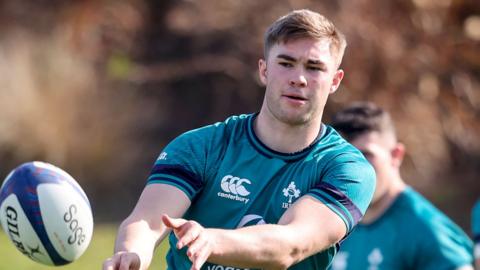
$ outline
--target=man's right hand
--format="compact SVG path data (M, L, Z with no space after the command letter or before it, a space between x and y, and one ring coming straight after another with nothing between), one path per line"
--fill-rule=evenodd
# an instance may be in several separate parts
M111 257L104 261L102 270L140 270L140 268L141 264L139 255L137 253L122 251L115 254Z
M150 265L156 245L161 242L170 231L163 223L161 218L164 213L172 217L182 217L190 205L190 200L186 194L178 188L171 185L163 184L152 184L146 186L141 195L137 204L132 212L121 224L118 230L113 256L103 262L103 270L146 270Z

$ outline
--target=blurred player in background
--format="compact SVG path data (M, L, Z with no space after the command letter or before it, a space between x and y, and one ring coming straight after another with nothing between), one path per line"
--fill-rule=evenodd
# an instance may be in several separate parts
M472 232L474 240L474 251L475 265L477 270L479 270L480 268L480 200L478 200L475 205L472 211L472 222L471 220L472 228Z
M446 269L472 269L472 242L462 230L447 217L417 192L405 184L400 175L400 168L405 152L405 146L397 141L394 125L388 113L372 103L355 103L334 115L331 125L350 142L359 149L375 168L377 179L377 185L373 200L361 222L341 245L340 251L335 258L331 270L371 270L430 269L435 270Z
M173 229L169 237L170 247L167 257L168 269L228 269L251 268L274 269L326 269L337 250L337 243L349 233L363 215L373 195L375 184L374 170L360 152L345 141L331 128L321 123L325 103L329 95L337 90L344 73L339 67L346 44L344 37L329 20L317 13L305 9L292 12L273 23L265 35L265 59L259 60L259 77L266 86L264 102L259 113L230 117L225 121L185 133L173 140L158 157L146 186L133 212L120 226L115 247L115 254L104 262L104 269L145 269L149 266L155 246Z

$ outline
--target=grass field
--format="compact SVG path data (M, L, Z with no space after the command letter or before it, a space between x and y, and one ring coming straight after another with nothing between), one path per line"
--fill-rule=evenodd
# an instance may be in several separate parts
M78 260L68 265L57 267L44 266L31 260L19 252L10 241L5 233L0 228L0 270L51 270L55 269L64 270L74 270L97 269L101 269L102 264L104 259L108 258L112 254L115 236L117 227L112 225L97 225L94 231L93 237L88 249L86 251ZM160 247L158 247L152 264L149 269L166 270L165 260L165 256L168 246L167 241L164 241Z

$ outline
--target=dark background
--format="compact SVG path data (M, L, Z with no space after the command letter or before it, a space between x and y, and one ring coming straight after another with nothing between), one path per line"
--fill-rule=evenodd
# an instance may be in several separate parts
M339 91L330 97L324 118L328 124L331 114L352 101L367 100L376 102L391 112L397 124L400 140L406 144L408 153L403 169L404 178L469 232L469 211L480 193L479 177L480 163L480 2L476 0L427 0L399 1L336 0L324 1L294 0L287 1L269 0L178 1L170 0L93 1L44 0L0 1L0 178L5 177L10 170L26 161L41 160L55 164L71 173L89 195L97 222L118 222L130 212L143 187L151 166L165 144L181 132L224 119L233 114L259 111L264 91L257 77L257 61L262 55L262 39L265 29L272 21L293 9L309 8L328 16L346 34L349 45L342 65L346 75Z

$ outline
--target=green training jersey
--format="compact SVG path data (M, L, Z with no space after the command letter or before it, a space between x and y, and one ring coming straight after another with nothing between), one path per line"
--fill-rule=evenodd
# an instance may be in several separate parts
M373 169L359 151L342 139L330 126L322 125L321 132L315 142L302 151L287 154L274 151L263 144L254 133L253 124L256 114L233 116L224 121L182 134L167 146L156 161L147 184L162 183L175 186L184 192L191 200L191 205L183 218L196 221L207 228L218 228L231 229L265 223L276 224L284 212L299 198L306 195L311 196L324 203L343 220L348 232L355 226L364 213L372 197L375 186L375 175ZM316 254L293 266L289 269L326 269L336 252L337 247L333 246L322 252ZM178 270L190 269L191 263L186 255L186 248L181 250L170 248L167 257L168 269ZM201 268L207 270L234 270L239 268L207 263ZM177 239L172 232L169 238L170 246L175 247Z
M464 232L445 215L417 192L409 187L401 193L381 217L370 224L359 224L355 229L341 245L339 251L332 264L331 270L402 270L406 269L437 270L450 270L463 265L472 264L472 242Z
M474 251L474 255L475 259L480 259L480 200L478 200L475 205L472 211L472 218L471 220L472 232L475 244Z

